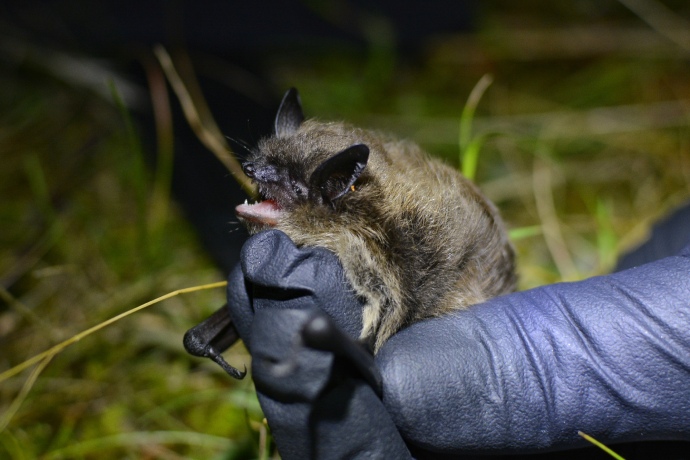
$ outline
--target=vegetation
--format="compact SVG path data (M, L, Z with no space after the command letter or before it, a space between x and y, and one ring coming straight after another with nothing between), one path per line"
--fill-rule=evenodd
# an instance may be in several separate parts
M494 78L478 103L463 118L462 157L479 156L471 169L483 190L497 203L516 238L522 289L610 272L618 254L641 241L652 222L690 197L690 42L686 35L670 33L690 15L685 2L668 3L667 28L658 27L658 17L622 5L650 2L532 2L497 1L484 12L476 33L443 38L413 57L397 53L386 39L372 34L369 53L338 52L289 58L268 54L263 65L274 75L276 88L299 87L306 112L324 118L343 118L364 126L384 129L412 139L458 166L460 118L471 90L486 73ZM126 111L116 105L117 91L105 97L73 84L42 68L4 60L0 70L0 306L0 372L7 369L100 322L170 291L223 280L169 197L166 142L159 143L159 169L154 173L145 168L139 136ZM254 458L269 455L266 430L250 379L232 382L217 365L187 356L180 341L185 331L224 303L223 288L175 296L81 340L55 357L34 380L29 370L0 382L0 458L22 459L95 458ZM250 362L240 343L226 354L231 363Z

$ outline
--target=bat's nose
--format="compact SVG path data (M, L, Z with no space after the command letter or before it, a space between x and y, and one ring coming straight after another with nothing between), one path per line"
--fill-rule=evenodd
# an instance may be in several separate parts
M247 162L242 164L242 168L246 176L252 179L255 178L255 168L254 164L250 162Z
M258 167L253 165L250 169L251 175L247 175L252 178L261 183L273 183L280 182L280 171L275 167L270 165Z
M280 178L279 175L279 171L276 167L269 165L257 167L253 162L246 162L241 165L244 172L250 179L254 179L258 182L269 183L278 182Z

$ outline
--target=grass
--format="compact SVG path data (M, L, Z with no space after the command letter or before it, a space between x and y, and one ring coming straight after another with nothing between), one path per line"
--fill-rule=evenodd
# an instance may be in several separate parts
M598 441L594 438L580 431L577 434L592 444L596 446L616 460L626 460L619 455L614 451Z
M153 181L145 169L134 175L142 160L132 153L132 137L117 109L92 96L41 76L37 83L15 83L17 91L3 101L2 132L5 164L2 170L3 222L1 263L3 304L0 315L3 371L100 322L151 299L183 287L224 281L200 248L184 220L173 211L157 230L151 224L154 194ZM180 341L185 330L224 303L223 288L172 298L98 333L85 338L55 357L35 382L0 437L0 458L28 458L175 458L186 454L201 458L248 458L258 451L259 430L251 425L263 419L250 381L232 383L217 366L186 356ZM0 384L1 415L14 412L13 402L30 377L27 371ZM240 363L247 360L241 346L232 352Z
M492 77L486 73L477 83L471 92L461 114L460 118L458 142L459 150L459 161L462 174L469 179L474 181L475 179L480 150L485 141L486 135L475 136L472 132L472 123L475 117L476 110L481 98L492 82Z
M413 61L394 54L385 37L376 41L369 56L332 53L319 59L269 56L263 64L274 72L277 88L299 87L307 114L325 118L343 118L364 126L392 131L414 140L472 175L499 207L516 237L522 288L609 272L618 253L641 240L652 221L690 197L689 60L676 42L651 40L655 52L580 47L564 57L523 40L521 49L513 46L526 28L541 32L558 44L561 31L545 27L548 21L596 29L606 23L608 35L631 27L655 37L655 32L630 13L602 11L591 5L589 12L553 6L527 16L528 5L496 4L503 7L489 13L476 36L440 40ZM168 197L169 171L150 172L144 169L136 133L121 110L101 97L67 84L30 66L0 67L0 150L3 166L0 170L0 347L0 370L7 369L123 311L180 288L222 281L222 276L199 247L189 227ZM32 383L30 370L0 383L0 415L16 411L0 435L0 456L15 459L52 458L269 458L266 431L251 381L232 382L217 366L186 355L180 341L185 331L224 303L222 288L176 296L87 337L55 356ZM494 79L477 104L464 105L478 81L489 71ZM233 362L249 362L241 344L229 351ZM169 158L169 135L160 140L159 158ZM19 394L23 404L11 407Z

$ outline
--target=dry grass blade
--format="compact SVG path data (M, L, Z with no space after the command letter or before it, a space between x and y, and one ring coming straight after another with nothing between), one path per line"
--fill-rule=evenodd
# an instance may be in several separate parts
M243 172L239 163L232 155L230 147L222 136L217 135L221 132L209 116L203 121L193 98L176 69L170 56L161 45L154 47L154 52L180 102L188 122L198 137L207 148L212 151L231 173L246 192L252 196L257 193L252 182ZM209 129L206 124L213 127Z
M619 0L619 2L629 9L656 31L656 32L672 41L686 51L690 51L690 23L664 5L660 2L652 0Z
M152 450L156 445L167 444L184 444L192 446L214 447L219 450L227 450L234 445L232 440L225 437L189 431L151 431L147 432L135 432L112 434L96 439L81 442L50 452L41 458L47 459L82 458L86 456L90 458L99 458L103 451L117 447L128 447L141 446ZM169 458L184 458L171 452ZM158 454L155 458L160 458ZM145 458L153 458L149 456Z
M70 345L77 342L83 338L108 326L128 316L152 305L181 294L208 289L223 287L227 285L227 281L222 281L203 285L180 289L174 291L159 297L122 313L86 330L81 332L20 364L9 369L0 374L0 382L1 382L19 373L29 367L49 357L54 356Z
M561 276L565 280L573 280L577 278L577 269L569 252L562 233L554 203L551 186L551 172L548 166L543 163L540 159L536 158L534 163L533 184L535 201L545 240L547 247L558 270Z
M144 62L149 87L157 138L157 158L149 220L154 228L158 228L162 226L167 218L170 199L169 195L171 187L174 151L173 118L164 74L160 67L151 58Z
M0 432L2 432L7 426L15 414L18 410L41 373L50 362L54 355L47 355L33 371L22 387L19 393L2 416L0 420Z

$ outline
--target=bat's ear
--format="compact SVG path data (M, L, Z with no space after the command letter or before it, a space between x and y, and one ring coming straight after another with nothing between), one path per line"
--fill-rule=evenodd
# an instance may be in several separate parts
M301 103L298 91L294 88L290 88L285 94L279 107L274 123L275 135L278 137L290 135L298 129L304 119Z
M363 144L356 144L340 152L321 163L312 174L309 181L310 194L310 198L328 202L332 202L347 193L363 171L367 164L369 153L369 148Z

